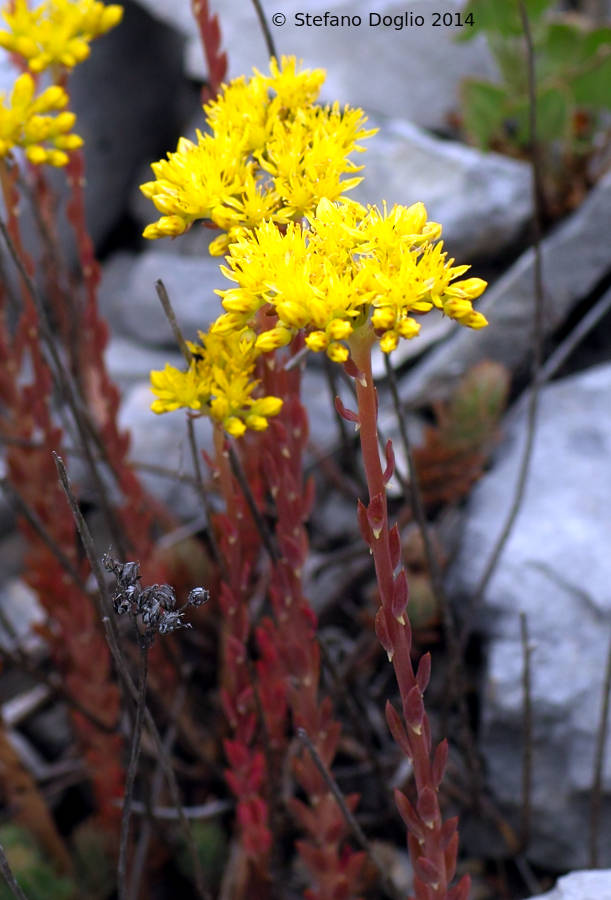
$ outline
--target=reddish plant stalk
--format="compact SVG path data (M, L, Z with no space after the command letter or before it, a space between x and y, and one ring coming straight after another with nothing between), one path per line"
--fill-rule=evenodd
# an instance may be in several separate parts
M379 592L380 605L376 615L376 633L394 668L402 703L402 718L388 702L386 712L389 727L396 741L412 762L417 800L415 808L401 791L394 792L397 806L408 830L408 844L415 872L414 900L467 900L470 886L469 876L464 876L455 888L449 887L455 873L458 844L457 819L442 821L438 792L447 759L448 745L444 739L433 751L428 717L424 708L423 695L430 675L430 657L426 653L415 672L411 661L411 629L407 613L408 590L405 571L400 565L400 544L397 526L389 528L386 491L386 485L393 471L392 449L387 447L387 469L383 472L378 447L377 418L377 394L371 370L371 347L375 336L371 334L359 340L351 341L351 358L359 371L355 378L360 440L369 494L368 507L359 502L359 523L364 537L372 550Z
M216 470L225 504L225 513L214 517L213 526L217 532L219 546L225 562L228 580L222 584L219 596L222 615L221 636L221 700L224 712L233 736L223 742L229 766L224 775L237 800L237 816L241 845L250 865L251 874L250 887L253 891L264 890L272 841L268 806L265 799L267 781L266 760L258 732L257 705L247 645L251 631L249 608L250 570L260 543L254 539L250 515L233 479L222 428L215 424L214 437Z
M265 435L264 469L277 512L276 537L281 558L272 569L270 588L275 620L266 619L256 633L262 649L271 644L282 667L272 673L260 671L261 681L273 674L276 691L282 694L282 678L294 729L304 728L326 768L331 768L340 736L340 725L334 718L330 698L319 698L320 651L316 635L317 618L303 592L301 573L309 552L305 526L313 501L313 482L303 485L303 457L308 435L307 417L299 398L300 374L297 369L290 372L268 366L266 374L266 392L284 398L282 413L270 425ZM314 887L305 893L309 900L346 900L357 896L364 854L355 852L345 844L348 829L341 810L310 755L304 754L293 760L294 773L309 802L305 803L293 797L289 802L291 811L306 834L306 839L297 842L297 849L311 875ZM270 732L279 725L277 706L264 704ZM354 810L359 797L351 794L345 801Z
M6 365L6 378L0 378L0 399L7 412L0 420L0 434L10 440L6 456L8 476L24 501L33 510L51 538L85 580L87 575L77 558L74 524L58 485L51 451L61 448L61 431L52 423L48 407L51 379L36 350L32 347L33 377L32 383L18 386L13 374L21 371L21 360L15 353L2 315L0 317L0 353ZM64 676L67 688L83 707L112 727L118 722L119 694L111 673L109 654L91 600L73 583L51 551L32 527L22 522L22 529L28 541L26 561L27 581L36 592L53 625L41 630L49 644L54 661ZM73 719L90 768L100 821L111 830L117 824L120 814L119 800L122 793L123 773L120 761L120 736L98 730L85 715L73 710Z
M0 390L6 412L0 425L0 432L15 444L7 450L8 477L22 498L37 515L50 538L80 572L83 568L73 556L76 545L73 519L58 486L51 450L60 451L64 435L52 420L50 403L54 387L53 378L42 351L41 324L28 285L21 280L22 305L14 336L10 335L5 318L0 317L0 346L4 346L5 378ZM88 263L83 266L88 301L84 306L75 301L70 312L62 304L68 296L61 282L61 253L56 257L46 294L52 301L57 323L68 319L78 331L80 355L76 359L68 342L67 351L78 386L95 383L96 390L82 390L98 428L99 450L111 463L123 492L122 523L142 559L152 555L151 506L126 458L130 439L116 428L119 394L108 378L103 359L108 330L97 314L97 267L86 231L82 198L78 210L70 215L81 251L87 249ZM36 590L54 625L44 631L68 688L83 707L112 725L118 721L119 695L112 677L109 655L92 600L70 581L48 547L28 525L22 526L29 543L27 562L28 582ZM111 829L118 822L123 778L119 736L100 732L86 717L75 711L72 716L90 766L100 819ZM17 182L18 170L0 165L0 172L10 239L26 271L34 280L35 266L21 242ZM34 200L41 202L41 216L49 238L54 238L54 211L44 176L36 174ZM32 369L31 384L22 384L22 370L28 355ZM172 680L173 671L165 672L164 684ZM60 328L65 339L68 332Z
M222 41L220 27L217 15L210 12L207 0L192 0L192 11L197 24L208 68L208 82L201 91L203 104L217 95L227 71L227 55L221 48Z

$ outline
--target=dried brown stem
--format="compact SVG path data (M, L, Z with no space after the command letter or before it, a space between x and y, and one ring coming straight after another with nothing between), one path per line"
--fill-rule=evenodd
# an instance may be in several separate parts
M129 829L134 786L138 768L143 725L143 715L146 703L146 690L148 667L148 646L140 639L140 668L136 707L136 714L132 732L130 754L126 778L120 834L117 879L119 900L128 900L127 859L129 840Z
M184 835L193 863L198 894L201 900L209 900L209 895L204 885L204 880L198 853L189 823L183 812L177 780L169 759L164 749L161 737L150 712L145 704L144 711L144 719L155 744L167 779L172 801L177 810ZM107 584L100 565L90 533L75 500L62 459L54 453L55 461L61 484L70 505L80 537L97 584L99 592L98 608L110 610L112 606ZM102 622L113 660L128 693L134 702L138 703L138 690L131 677L119 645L114 618L102 614Z
M0 478L0 486L14 506L17 512L23 516L74 582L86 595L87 592L86 585L70 560L45 527L40 518L24 499L16 488L5 478Z
M264 37L269 56L277 59L277 53L274 41L269 28L262 5L260 0L252 0L253 5Z
M465 648L469 635L474 611L480 604L511 533L524 497L534 447L540 395L540 372L542 363L543 345L544 291L541 247L544 213L544 192L541 154L538 140L535 59L534 49L528 14L523 0L518 0L526 50L529 105L529 135L531 150L533 209L534 293L532 376L526 423L526 439L518 473L514 497L505 522L479 582L469 603L463 628L460 637L461 649Z
M163 766L158 762L151 782L150 793L146 807L147 818L142 825L132 864L128 895L135 900L139 895L141 882L153 829L152 821L155 816L155 806L158 801L163 783ZM177 725L176 720L184 704L191 673L191 667L184 666L182 675L170 713L170 723L163 740L164 752L169 756L177 734ZM131 814L137 813L135 800L131 800Z
M47 363L56 383L69 405L78 431L82 446L98 496L99 501L107 522L112 538L118 549L124 550L123 534L111 505L92 453L89 438L92 437L101 455L107 457L96 430L87 411L83 409L77 390L59 355L48 320L43 300L34 281L31 277L4 222L0 218L0 230L10 255L21 277L37 313L40 330L46 350Z
M208 534L208 539L213 558L225 580L229 582L229 574L226 562L221 552L214 532L213 519L213 512L204 485L194 428L192 419L188 416L187 423L188 438L191 453L192 461L196 476L196 487L199 495L206 515Z
M245 474L239 457L231 440L227 441L229 458L233 474L237 481L245 499L260 537L270 558L273 563L277 563L279 559L278 552L275 546L273 538L265 520L261 514L256 503Z
M192 355L187 345L177 321L174 310L170 301L168 293L163 281L159 278L155 283L155 289L180 350L189 366L192 361Z
M0 871L10 891L17 900L28 900L28 899L20 887L12 871L5 853L4 848L0 844Z
M592 786L591 790L589 842L590 846L590 867L595 869L598 865L598 851L603 785L603 773L609 716L611 685L611 640L610 638L608 649L604 682L603 687L600 720L597 735Z
M352 812L348 807L339 786L325 765L305 729L299 727L296 732L298 738L308 750L317 769L335 800L348 826L359 844L368 855L377 869L380 876L380 881L389 897L398 900L399 895L386 873L386 866L379 858L374 847L370 843Z
M531 648L529 643L528 626L526 613L520 612L520 629L523 664L522 682L523 698L523 748L522 775L522 793L520 835L520 842L522 853L526 850L530 841L531 813L532 765L533 741L533 724L531 678Z

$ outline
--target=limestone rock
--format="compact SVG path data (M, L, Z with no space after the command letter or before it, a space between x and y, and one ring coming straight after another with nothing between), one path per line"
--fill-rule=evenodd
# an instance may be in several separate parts
M221 274L219 266L220 259L208 256L205 246L200 257L182 256L156 244L139 255L119 254L106 265L100 292L101 311L108 319L114 333L154 346L175 346L175 341L155 289L155 282L160 278L166 287L180 327L186 339L196 340L198 329L205 330L222 312L221 301L213 290L232 286Z
M371 122L379 128L378 134L366 142L367 152L356 157L358 164L364 164L363 180L349 195L363 203L380 204L384 199L390 208L395 203L409 205L420 200L426 205L429 219L442 223L445 246L459 263L483 256L490 258L499 253L516 239L532 214L530 166L524 162L510 159L494 153L487 154L453 141L444 141L427 134L421 129L403 120L394 119Z
M608 551L611 535L611 480L608 461L611 450L611 419L609 415L611 365L605 364L552 384L543 390L533 459L523 505L483 601L476 624L487 646L482 702L481 743L490 790L511 821L517 822L521 803L522 733L522 656L519 612L525 613L532 649L533 759L532 788L532 838L526 854L533 863L558 870L587 864L589 800L606 662L611 631L611 558ZM474 593L512 500L524 438L525 415L513 421L490 473L476 486L469 501L461 547L449 579L452 595L461 602ZM604 800L600 834L600 861L611 864L611 757L607 754L603 782ZM481 832L472 838L491 851L490 838Z
M405 403L427 402L431 397L445 394L453 380L479 361L488 358L501 362L513 371L526 365L530 357L534 301L533 296L534 251L530 248L516 262L476 303L476 308L485 314L490 326L477 332L455 325L450 337L411 370L400 386L400 396ZM546 335L554 332L565 320L578 303L590 293L611 269L609 254L609 235L611 231L611 172L592 191L580 208L551 232L543 241L542 253L545 296L544 327Z
M537 895L536 900L611 900L611 870L598 870L573 872L560 879L553 890L543 895Z
M459 0L449 0L442 9L452 14L453 25L435 25L430 0L413 0L408 9L396 0L383 0L373 5L362 0L341 0L332 7L333 15L349 17L352 23L337 27L299 24L298 13L306 11L299 0L266 0L265 13L279 54L294 54L309 67L327 68L327 79L323 93L324 101L361 106L369 113L404 117L426 127L444 129L449 115L457 106L457 84L467 75L486 77L494 73L494 66L485 42L480 36L468 44L454 41L463 30L455 21L464 4ZM238 0L211 0L211 8L219 14L224 49L228 52L230 78L250 73L253 66L263 70L267 67L268 53L253 7ZM196 77L206 77L200 42L187 5L177 4L172 0L140 0L150 13L178 28L189 38L186 58L188 71ZM326 0L313 0L306 9L312 15L322 15L330 9ZM280 14L287 18L282 25L274 25L274 16ZM408 22L424 20L422 25L402 24Z

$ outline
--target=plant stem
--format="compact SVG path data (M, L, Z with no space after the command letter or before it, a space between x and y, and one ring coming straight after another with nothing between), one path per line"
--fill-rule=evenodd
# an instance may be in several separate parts
M381 604L376 617L376 632L393 664L400 692L406 726L403 745L412 762L418 799L418 818L422 818L422 829L411 829L416 840L410 841L410 851L417 856L412 861L416 866L415 897L439 900L445 899L453 873L452 862L448 867L442 841L442 823L438 800L438 786L435 782L431 762L431 742L428 718L422 706L422 693L411 662L411 628L404 610L396 606L402 572L395 579L388 518L385 482L378 449L377 418L377 398L371 368L371 348L374 338L373 333L351 339L351 356L359 371L356 384L361 446L369 493L367 518L371 531L370 546L373 554ZM416 865L424 860L434 877L425 879L426 872Z
M143 726L143 716L146 703L146 686L148 670L148 647L141 638L140 643L141 661L137 703L128 768L126 776L123 810L121 825L119 854L117 874L119 900L127 900L128 896L127 869L127 858L130 820L134 786L137 773Z
M28 899L20 887L11 869L3 847L0 844L0 871L10 891L17 900L28 900Z

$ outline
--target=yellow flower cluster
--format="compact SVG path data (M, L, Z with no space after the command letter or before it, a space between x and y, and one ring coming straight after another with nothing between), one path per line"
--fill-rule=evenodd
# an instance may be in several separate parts
M0 46L23 57L32 71L37 73L52 67L72 68L87 58L90 52L89 44L94 39L105 33L120 22L123 14L122 7L115 4L107 6L97 0L45 0L34 9L29 9L27 0L15 0L11 11L3 11L2 16L8 27L8 31L0 31Z
M208 416L234 437L240 437L248 428L259 431L268 427L268 417L278 415L282 406L282 399L271 396L253 398L253 394L259 382L253 378L256 361L259 352L255 347L255 335L246 331L224 335L199 333L201 345L187 343L193 357L188 372L183 372L167 364L164 370L151 372L152 391L157 397L151 408L155 413L163 413L182 408L193 410Z
M427 221L426 209L421 202L410 207L396 206L389 212L347 200L334 203L325 198L318 203L315 215L308 217L308 228L292 222L283 230L270 220L252 231L243 230L229 248L228 267L221 267L224 274L238 286L219 292L226 312L212 325L211 333L228 335L253 326L257 312L269 304L278 318L276 326L256 336L255 346L261 353L287 344L299 330L307 331L306 344L312 351L325 351L333 361L342 362L349 358L349 340L354 333L369 329L379 337L381 349L387 353L395 349L400 338L413 338L421 328L411 313L424 314L434 307L467 327L480 328L488 324L484 316L474 310L471 302L485 290L486 282L476 277L457 281L470 267L456 266L443 250L440 225Z
M219 98L204 107L210 132L197 131L197 143L181 138L175 152L151 165L156 179L142 185L141 190L163 216L144 230L144 237L151 239L182 234L197 220L208 220L225 232L210 245L212 255L222 255L243 227L251 229L265 221L285 225L312 212L322 198L337 199L361 180L353 174L362 169L349 160L349 154L364 150L357 142L373 134L374 130L364 130L365 117L359 109L315 106L315 102L325 76L323 70L299 71L294 57L283 57L280 65L272 58L269 76L258 72L248 81L242 77L225 86Z
M64 109L68 102L68 95L60 86L52 86L42 91L36 98L34 78L25 72L16 81L8 105L4 94L0 94L0 158L7 156L16 147L23 148L29 161L35 164L47 163L53 166L61 166L66 164L68 160L67 151L75 149L82 145L82 139L75 134L70 133L75 121L75 114Z
M248 81L242 78L225 87L220 98L205 107L210 133L198 133L197 144L182 138L175 153L152 165L156 180L140 186L163 216L144 231L145 237L177 236L199 219L211 221L225 232L211 247L213 254L227 254L227 265L220 268L235 286L218 292L225 311L201 338L202 344L186 374L169 366L162 372L152 372L153 410L160 413L183 407L207 414L234 436L267 427L267 418L280 412L281 400L272 396L253 400L255 361L259 355L287 345L298 332L304 333L307 347L341 363L349 359L351 342L377 340L386 354L395 349L400 339L416 337L421 326L415 317L436 308L463 325L479 329L488 323L471 305L487 285L479 278L461 279L470 266L456 266L443 249L440 224L428 221L424 205L366 208L342 195L359 181L349 154L364 149L356 143L374 132L362 130L365 121L362 111L314 105L325 74L320 70L299 72L294 58L283 58L280 66L272 59L269 77L258 72ZM260 327L266 316L272 327Z

